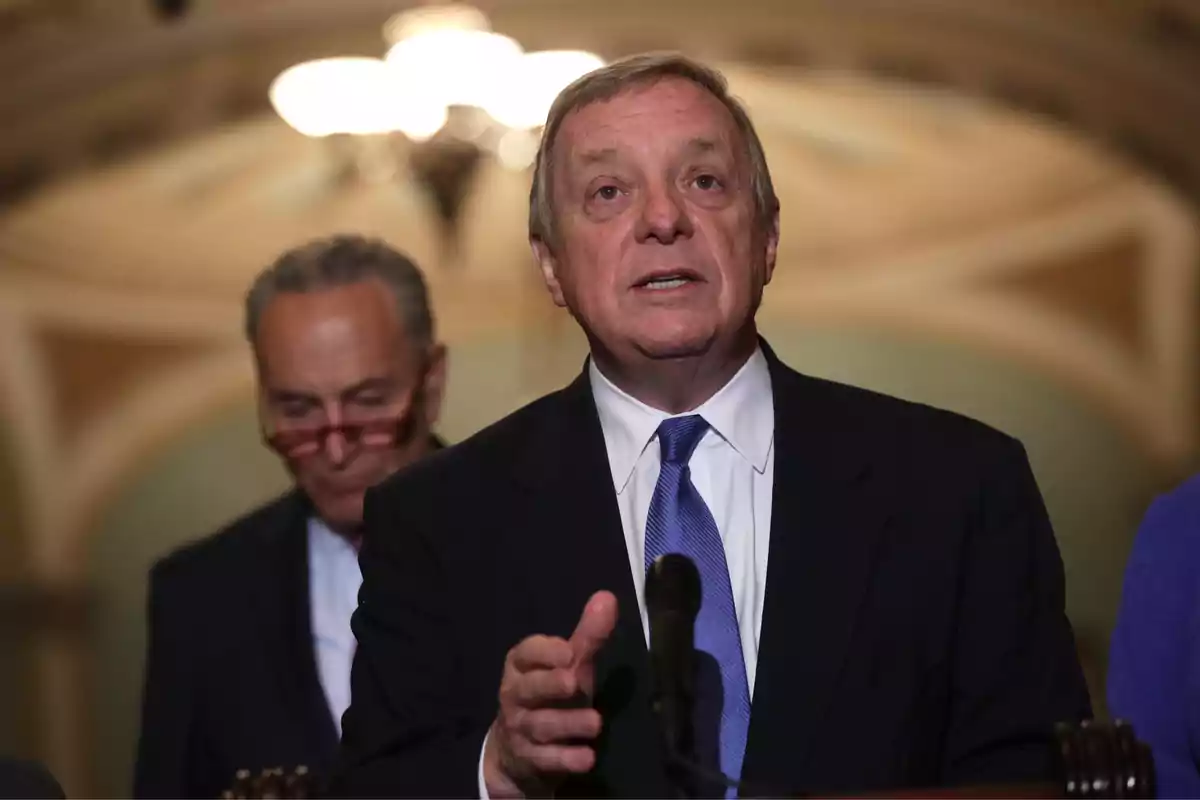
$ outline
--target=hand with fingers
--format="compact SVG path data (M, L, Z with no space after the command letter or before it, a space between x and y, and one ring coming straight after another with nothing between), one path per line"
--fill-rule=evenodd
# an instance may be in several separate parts
M484 781L490 798L545 796L567 775L589 772L595 764L595 752L589 743L601 733L602 717L591 705L594 694L594 656L614 630L617 618L616 596L602 590L590 598L570 639L537 635L526 638L508 652L499 693L499 712L489 731L483 758Z

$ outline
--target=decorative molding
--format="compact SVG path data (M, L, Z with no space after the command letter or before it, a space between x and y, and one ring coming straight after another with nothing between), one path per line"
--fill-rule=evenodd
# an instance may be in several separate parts
M899 262L873 269L843 271L843 279L775 281L769 289L763 313L797 319L848 322L913 330L996 349L1064 379L1108 412L1163 470L1173 470L1196 455L1199 401L1191 346L1198 328L1196 295L1200 240L1194 221L1156 190L1133 188L1021 226L907 255ZM1151 254L1142 266L1141 324L1146 332L1146 349L1137 353L1077 319L993 290L987 278L1051 261L1131 234L1146 242Z
M14 454L22 481L21 489L26 501L22 516L29 528L27 552L34 565L46 565L49 545L43 534L52 530L51 511L61 494L55 480L60 475L61 459L53 416L53 398L49 375L39 353L24 310L0 296L0 405L15 423L9 426Z
M52 517L54 548L51 555L56 573L68 580L80 580L87 574L86 534L105 501L117 491L147 456L186 429L231 403L253 397L254 383L252 366L246 350L238 347L195 357L170 369L153 382L127 394L121 403L90 421L79 437L68 468L60 478L61 498Z
M6 642L12 642L31 634L52 631L65 631L72 635L86 632L95 598L87 591L76 585L61 585L27 581L19 584L0 584L0 628Z

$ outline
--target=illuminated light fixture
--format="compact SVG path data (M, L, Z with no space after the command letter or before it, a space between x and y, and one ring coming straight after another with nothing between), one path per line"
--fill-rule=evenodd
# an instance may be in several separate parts
M406 102L385 61L377 58L359 57L340 57L309 61L288 68L274 80L269 90L269 98L277 114L294 129L307 136L318 138L337 134L368 135L402 131L417 138L429 138L445 124L445 107L434 104L417 104Z
M527 53L509 65L507 74L495 81L482 106L498 123L510 128L524 129L539 128L544 124L552 104L560 91L581 76L602 66L604 62L592 53L570 50L552 50Z
M290 126L308 137L335 137L342 145L348 139L378 152L378 138L400 135L408 141L406 156L408 172L429 192L449 245L453 245L462 206L482 158L488 154L507 169L524 170L533 163L540 129L557 94L571 82L604 64L599 55L577 50L553 50L525 53L518 41L492 30L484 12L463 4L425 5L395 15L384 24L383 37L388 46L383 58L351 57L321 59L298 64L282 72L272 84L269 97L277 114ZM393 174L399 170L384 170L374 174Z
M385 60L397 85L404 87L405 92L424 97L428 102L446 107L458 105L485 108L496 88L494 76L514 74L523 54L520 44L509 37L489 31L475 30L444 29L427 31L399 41L388 50Z

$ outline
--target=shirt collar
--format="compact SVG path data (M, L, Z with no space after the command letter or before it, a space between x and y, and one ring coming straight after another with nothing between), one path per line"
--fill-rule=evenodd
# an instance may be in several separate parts
M314 515L308 518L308 529L311 549L323 557L330 558L339 557L344 558L352 554L357 561L357 552L352 543L345 537L340 535L334 531L322 520Z
M594 359L589 359L589 378L607 449L614 485L619 493L623 492L642 453L654 439L660 422L671 417L699 414L709 423L709 427L760 473L765 471L774 435L774 414L769 367L760 347L756 351L724 387L697 408L684 414L673 415L648 406L617 387L596 366Z

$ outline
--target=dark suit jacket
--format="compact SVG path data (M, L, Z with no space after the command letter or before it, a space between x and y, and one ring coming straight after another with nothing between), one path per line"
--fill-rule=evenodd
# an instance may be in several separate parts
M36 798L40 800L62 800L66 795L57 781L45 767L37 763L0 757L0 799L11 798L25 800Z
M151 572L148 604L149 634L141 726L134 786L135 797L216 797L232 784L237 769L292 768L302 764L319 773L329 767L337 746L336 727L319 681L310 625L307 528L309 505L297 491L251 513L215 535L182 548L157 563Z
M237 770L245 768L256 774L265 768L307 766L315 781L326 775L337 751L337 729L319 680L311 628L307 535L311 506L301 493L294 491L236 521L213 536L184 547L158 562L151 571L148 604L149 638L134 791L136 797L215 797L232 784ZM434 452L447 446L434 435L430 446Z
M1089 701L1064 608L1063 570L1054 537L1022 447L1017 441L964 417L797 374L768 352L776 413L774 484L767 587L743 780L771 792L860 790L1046 778L1052 724L1088 717ZM329 792L339 795L475 796L481 743L497 709L497 690L507 651L530 633L570 636L588 596L601 588L615 592L621 608L616 632L597 658L597 706L606 721L592 774L567 781L559 795L657 797L668 795L649 698L649 665L604 442L586 373L567 388L538 401L368 494L361 600L352 625L359 641L340 757Z

